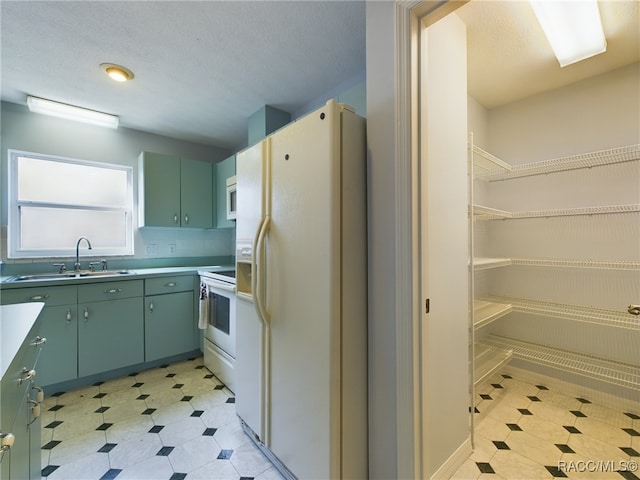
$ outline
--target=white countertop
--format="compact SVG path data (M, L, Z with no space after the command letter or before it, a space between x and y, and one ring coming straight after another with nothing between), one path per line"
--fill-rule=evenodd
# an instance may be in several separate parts
M0 306L0 378L3 376L32 328L37 318L45 304L42 302L31 302L27 303L4 305Z

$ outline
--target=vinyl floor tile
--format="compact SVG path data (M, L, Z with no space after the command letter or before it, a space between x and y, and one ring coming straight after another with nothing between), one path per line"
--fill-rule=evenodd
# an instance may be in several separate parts
M244 477L256 480L283 480L278 472L243 432L236 414L233 393L204 367L202 357L140 372L135 374L45 398L42 428L42 477L49 479L89 480L94 479L178 480L207 479L239 480Z
M451 478L455 480L501 479L510 480L539 480L557 478L565 478L585 480L640 480L638 472L618 471L625 467L625 462L640 462L640 437L636 435L640 414L635 411L620 411L600 405L594 400L569 396L543 385L531 385L519 379L494 376L476 389L474 449L470 457ZM631 468L636 468L639 463L630 463Z

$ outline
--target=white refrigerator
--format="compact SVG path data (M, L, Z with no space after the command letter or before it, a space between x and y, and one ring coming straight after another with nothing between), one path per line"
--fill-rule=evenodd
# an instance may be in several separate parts
M364 120L346 106L331 100L319 109L276 132L260 143L237 155L237 306L236 407L245 431L274 463L286 478L313 479L367 478L367 401L366 148Z

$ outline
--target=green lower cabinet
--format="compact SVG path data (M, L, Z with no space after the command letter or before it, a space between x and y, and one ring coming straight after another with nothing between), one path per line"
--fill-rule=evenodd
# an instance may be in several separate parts
M41 385L45 386L76 379L78 375L78 349L77 326L77 304L47 307L42 310L38 322L38 335L47 339L46 347L41 352L37 370L38 381Z
M145 325L145 361L151 361L195 350L194 341L194 330L195 326L194 313L194 291L181 292L159 295L146 296L144 317Z
M108 300L78 304L78 371L79 377L87 376L144 362L144 354L142 346L144 342L143 311L143 297L134 297L114 300Z
M46 348L46 344L41 348L32 344L36 337L35 327L29 334L8 368L0 384L0 430L4 434L12 433L15 439L12 447L5 452L0 463L0 480L32 480L41 478L41 460L40 456L41 440L41 418L34 416L33 408L37 403L37 387L39 383L38 374L30 380L19 381L25 377L23 369L37 369L39 361L38 355ZM28 403L27 398L33 401Z

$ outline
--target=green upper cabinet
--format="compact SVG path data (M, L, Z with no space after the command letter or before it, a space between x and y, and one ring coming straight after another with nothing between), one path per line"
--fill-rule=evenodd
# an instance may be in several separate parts
M204 162L189 160L183 158L180 163L181 179L181 226L185 227L202 228L213 228L213 187L212 178L213 164Z
M214 197L215 205L215 228L235 228L235 221L227 219L227 199L226 182L229 177L235 176L236 172L236 156L234 155L214 165L214 181L213 179L215 198Z
M174 156L147 152L143 152L139 157L139 226L209 228L213 227L213 184L211 180L213 167L212 163L191 160Z

